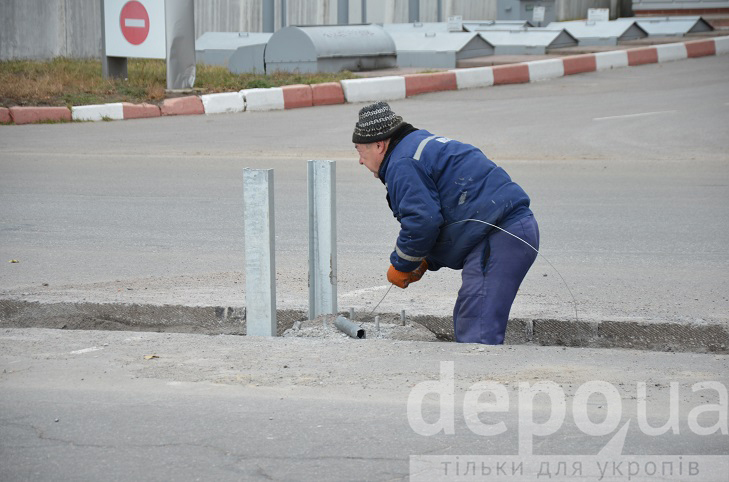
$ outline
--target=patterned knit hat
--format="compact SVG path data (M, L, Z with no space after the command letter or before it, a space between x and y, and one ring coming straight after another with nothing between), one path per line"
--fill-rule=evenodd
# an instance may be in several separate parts
M403 124L403 119L395 114L387 103L381 101L362 108L359 112L359 120L356 124L352 138L352 142L358 144L365 144L383 140L391 137L395 130Z

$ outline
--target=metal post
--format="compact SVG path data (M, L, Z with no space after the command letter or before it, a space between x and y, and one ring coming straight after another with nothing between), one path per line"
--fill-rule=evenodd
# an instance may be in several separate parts
M104 4L106 0L100 0L101 26L101 32L102 48L101 52L102 68L102 77L105 79L110 77L115 78L128 78L127 59L126 57L107 57L106 52L105 11Z
M337 21L339 25L349 25L349 0L338 0L337 5Z
M309 223L309 319L313 319L322 314L332 314L337 312L337 279L336 246L336 191L335 187L336 171L336 165L334 161L308 160L308 201Z
M443 17L442 4L443 0L437 0L437 22L441 22L443 21Z
M247 335L260 336L275 336L277 327L276 314L275 247L273 169L244 169L244 225Z
M194 17L194 0L165 1L166 58L167 74L167 89L188 89L194 86L196 75Z
M410 23L420 22L420 0L409 0L408 17Z
M366 25L367 21L367 0L361 0L361 23Z
M275 0L263 0L262 19L262 31L272 33L275 31L274 18L274 6Z
M281 27L282 29L287 26L287 1L289 0L280 0L281 12Z

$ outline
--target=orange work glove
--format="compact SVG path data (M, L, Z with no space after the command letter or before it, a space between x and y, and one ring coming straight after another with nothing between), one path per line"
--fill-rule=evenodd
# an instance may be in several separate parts
M409 284L420 280L428 267L427 263L424 259L418 268L411 272L403 272L399 271L392 266L388 269L387 278L389 282L401 288L406 288Z

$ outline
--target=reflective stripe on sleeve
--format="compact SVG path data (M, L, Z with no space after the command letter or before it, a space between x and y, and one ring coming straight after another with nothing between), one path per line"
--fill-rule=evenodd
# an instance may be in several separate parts
M417 149L413 157L413 159L420 161L419 160L423 150L428 142L436 138L438 136L433 135L431 136L426 138L422 140Z
M425 259L425 257L415 257L407 255L396 245L395 247L395 251L398 256L403 259L407 261L413 262L417 262L421 261Z

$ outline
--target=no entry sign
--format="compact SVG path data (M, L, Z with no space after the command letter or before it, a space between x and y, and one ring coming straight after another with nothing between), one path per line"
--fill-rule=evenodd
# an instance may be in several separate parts
M104 21L106 41L106 55L113 57L144 58L155 58L162 59L166 58L165 17L165 0L104 0Z
M134 45L140 45L147 39L149 32L149 16L143 4L138 1L133 0L126 3L123 7L120 14L120 28L125 39L130 43Z

